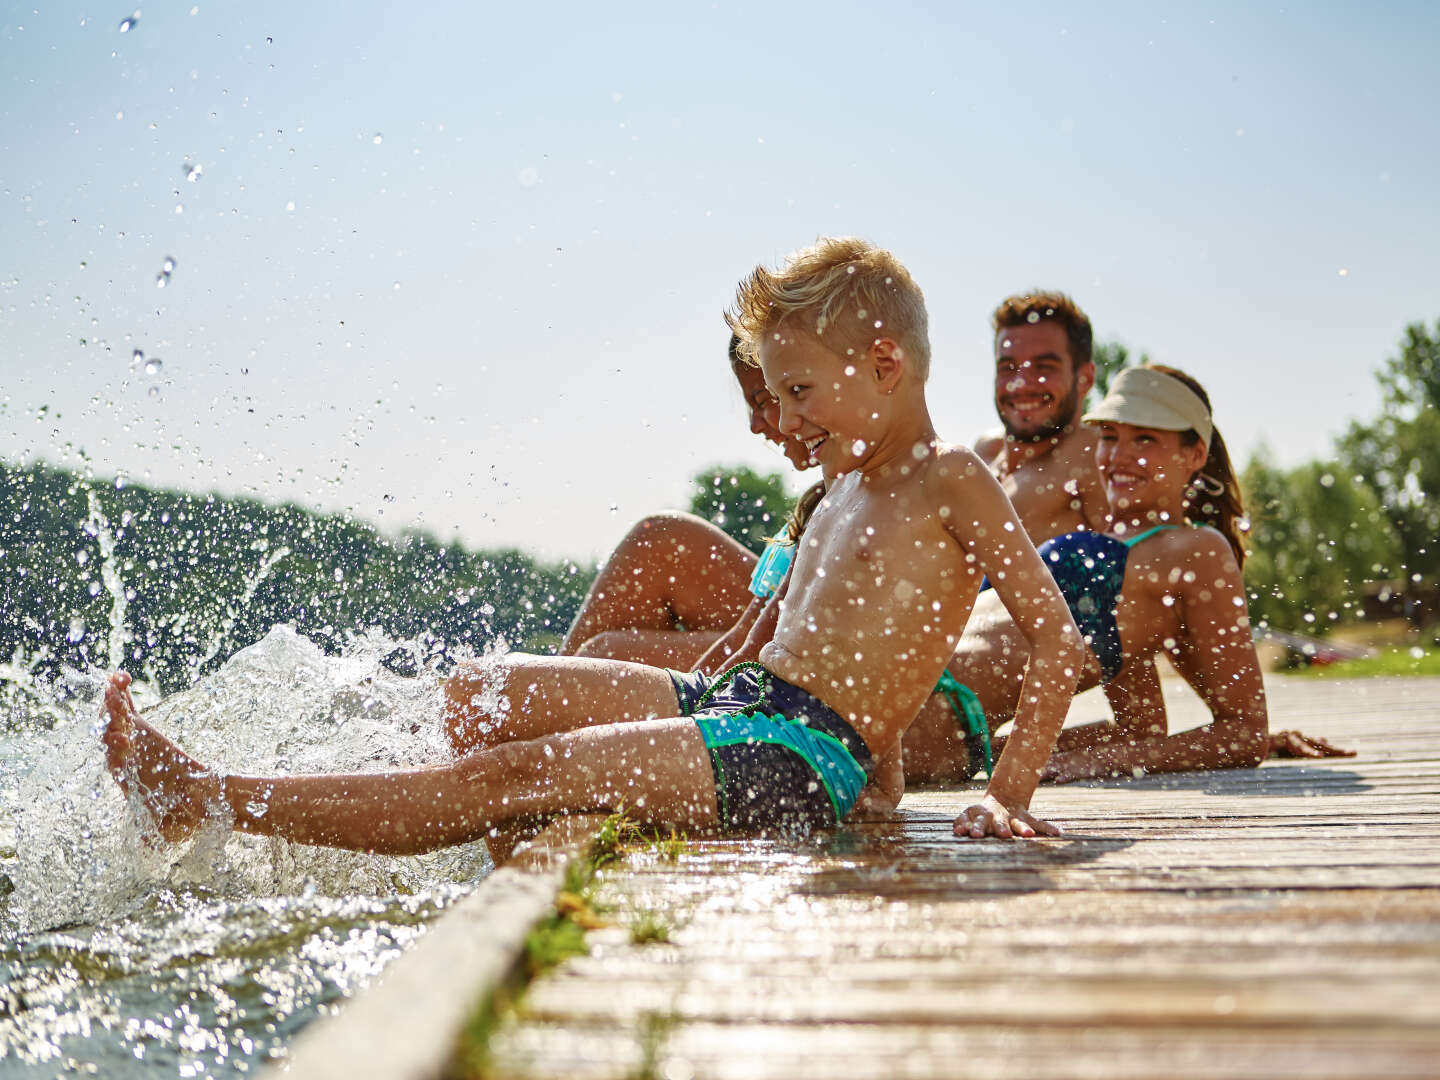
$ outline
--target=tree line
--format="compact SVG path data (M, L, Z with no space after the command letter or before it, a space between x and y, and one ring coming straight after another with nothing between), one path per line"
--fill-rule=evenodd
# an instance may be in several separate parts
M339 649L349 634L374 627L404 644L389 660L402 668L444 663L456 649L479 649L501 637L517 648L546 652L557 645L582 603L597 568L572 561L545 562L516 549L472 550L418 532L391 537L345 514L319 514L293 505L164 490L96 478L46 464L0 465L0 681L54 677L61 669L124 664L168 693L187 686L282 622L328 649ZM1251 556L1245 575L1256 625L1317 633L1360 616L1365 592L1433 597L1440 555L1440 326L1417 324L1407 327L1399 349L1376 373L1384 398L1380 417L1351 423L1329 459L1281 469L1263 449L1244 468L1241 479L1251 520ZM715 465L694 477L690 508L756 551L782 524L792 501L783 475ZM1129 360L1121 346L1098 350L1106 380ZM1408 610L1418 620L1435 612L1421 604Z

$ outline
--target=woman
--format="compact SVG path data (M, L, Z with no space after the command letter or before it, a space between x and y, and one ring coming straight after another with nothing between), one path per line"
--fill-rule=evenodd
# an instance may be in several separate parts
M691 514L672 512L645 517L628 532L599 572L561 648L561 654L625 660L686 670L696 668L702 655L738 623L748 627L787 564L783 544L772 543L759 561L750 551L713 524ZM751 431L780 447L797 471L813 467L803 444L778 431L778 412L758 368L738 360L734 335L728 348L731 367L749 409ZM818 499L815 489L802 498Z
M1213 427L1208 396L1194 379L1174 369L1154 365L1124 370L1103 401L1082 420L1099 428L1097 463L1113 516L1109 534L1073 533L1054 538L1039 547L1089 645L1078 690L1103 685L1116 720L1065 729L1050 759L1044 778L1063 782L1087 777L1257 766L1270 751L1265 692L1250 631L1241 571L1244 557L1241 496L1222 437ZM933 696L904 738L904 777L911 783L953 782L976 774L1003 740L990 747L989 735L1013 714L1029 650L994 593L984 593L978 601L941 688L949 707ZM1163 701L1134 687L1155 684L1148 669L1161 651L1210 708L1212 721L1195 730L1169 735ZM1328 744L1286 732L1276 734L1276 743L1295 744L1307 756L1335 752ZM966 738L965 718L975 732Z

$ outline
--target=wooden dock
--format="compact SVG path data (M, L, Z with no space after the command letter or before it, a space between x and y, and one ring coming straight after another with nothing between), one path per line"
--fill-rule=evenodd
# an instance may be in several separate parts
M1270 682L1272 727L1298 727L1360 751L1359 757L1318 762L1272 761L1259 769L1042 788L1034 807L1068 829L1064 839L1034 842L958 842L950 824L973 791L910 792L898 822L845 830L810 842L694 841L677 860L659 851L637 852L606 874L600 898L615 905L616 927L591 933L591 954L568 961L530 989L521 1020L505 1025L492 1041L494 1077L643 1078L1015 1077L1019 1078L1440 1077L1440 678L1337 682L1276 678ZM1186 727L1205 718L1199 703L1166 685L1173 715ZM628 924L669 927L668 943L635 944ZM1086 696L1071 716L1101 716L1104 702Z

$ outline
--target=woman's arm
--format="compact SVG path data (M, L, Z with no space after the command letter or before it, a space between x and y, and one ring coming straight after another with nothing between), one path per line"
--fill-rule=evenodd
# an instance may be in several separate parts
M1251 634L1239 567L1224 540L1209 530L1198 530L1187 539L1186 575L1168 589L1181 606L1182 632L1171 655L1174 666L1209 707L1213 719L1205 726L1171 735L1146 718L1155 715L1149 708L1126 697L1126 686L1118 691L1122 705L1135 708L1140 725L1114 728L1109 741L1053 755L1045 777L1062 782L1081 778L1258 766L1270 749L1265 693Z

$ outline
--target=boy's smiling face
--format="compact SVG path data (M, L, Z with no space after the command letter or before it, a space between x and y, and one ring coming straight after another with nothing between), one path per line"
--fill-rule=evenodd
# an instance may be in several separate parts
M759 345L759 357L766 384L780 406L780 431L803 441L812 461L823 466L828 476L859 468L873 449L880 391L873 367L864 356L846 358L833 353L809 335L782 327L769 335Z

